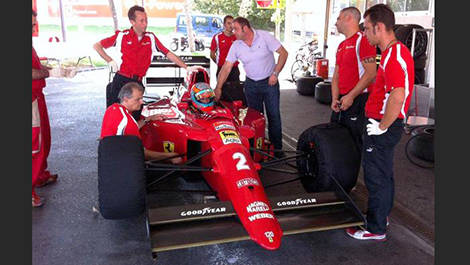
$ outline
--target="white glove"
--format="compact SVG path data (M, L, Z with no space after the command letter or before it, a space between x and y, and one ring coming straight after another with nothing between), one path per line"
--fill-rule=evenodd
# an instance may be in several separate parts
M110 67L111 72L112 72L116 73L119 69L119 67L117 63L113 60L110 60L112 61L108 62L108 66Z
M371 124L367 124L367 132L369 136L372 135L380 135L386 132L389 129L381 130L379 127L379 122L376 121L376 120L369 118L368 120L370 123Z

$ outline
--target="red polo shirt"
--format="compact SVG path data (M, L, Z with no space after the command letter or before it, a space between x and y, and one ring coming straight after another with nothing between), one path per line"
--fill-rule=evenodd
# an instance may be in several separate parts
M226 36L223 32L219 32L213 36L211 43L210 50L216 52L216 61L218 66L221 67L224 63L227 55L232 44L236 39L236 37L234 34L230 36ZM237 66L238 65L238 61L233 64L233 66Z
M126 108L122 105L118 103L115 103L108 107L104 115L102 124L101 135L100 137L101 139L108 136L121 135L135 135L141 139L140 133L137 122L135 120Z
M405 100L403 104L398 118L404 119L408 110L412 92L414 87L414 62L410 52L406 46L399 42L397 42L382 53L379 68L377 72L376 80L374 89L370 93L365 108L366 117L377 119L382 119L390 93L394 88L401 87L405 88Z
M42 89L46 86L46 82L44 78L42 79L38 79L32 80L32 100L36 99L38 95L42 93ZM32 51L32 68L35 69L41 69L41 64L38 56L33 46Z
M375 58L376 56L376 48L369 43L363 32L357 32L357 33L341 42L338 47L336 54L336 63L339 67L338 73L339 77L338 84L340 95L344 95L350 92L355 86L363 75L365 70L361 62L365 59L370 57ZM372 82L366 90L365 88L364 92L370 91L373 84Z
M127 76L131 76L135 75L142 77L145 75L150 65L152 58L152 53L160 52L166 55L169 51L152 32L145 32L140 42L137 35L134 30L132 28L122 31L116 31L114 35L99 41L104 48L108 48L114 45L120 53L122 61L119 72Z

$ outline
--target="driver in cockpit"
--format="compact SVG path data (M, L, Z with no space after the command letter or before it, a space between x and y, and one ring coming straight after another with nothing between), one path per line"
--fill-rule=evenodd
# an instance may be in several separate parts
M202 82L199 82L194 84L191 88L190 94L191 98L192 106L193 107L201 112L207 112L212 111L215 107L215 94L211 87L206 83Z

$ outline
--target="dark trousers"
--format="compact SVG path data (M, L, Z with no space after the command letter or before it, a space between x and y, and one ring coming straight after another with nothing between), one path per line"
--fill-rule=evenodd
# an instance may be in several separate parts
M393 156L395 147L402 135L404 125L402 119L396 119L384 134L380 135L375 135L369 136L364 130L364 136L363 159L362 163L364 172L364 178L368 194L367 225L367 230L372 233L383 234L386 232L386 219L389 215L393 206L394 196Z
M240 76L240 72L238 66L238 65L233 67L232 68L226 80L227 81L240 81L239 76ZM220 66L217 67L216 75L218 78L218 75L222 67Z
M268 125L268 134L270 142L273 144L275 149L282 149L282 131L280 109L280 89L279 82L272 86L268 85L268 78L257 81L251 80L247 76L244 87L248 107L252 108L264 114L264 107L266 110Z
M119 74L120 73L116 73L111 83L108 84L106 88L106 107L108 107L113 104L115 103L119 103L120 101L118 97L121 88L127 83L132 82L136 82L143 86L144 87L141 81L138 81L134 79L128 78ZM138 111L136 111L132 113L132 115L136 121L140 118L140 116L142 108Z
M365 127L366 122L365 113L365 105L368 98L369 93L362 93L354 99L353 103L346 111L334 112L333 110L329 121L338 123L346 127L350 130L359 152L361 152L363 142L362 138ZM343 95L340 95L340 99Z

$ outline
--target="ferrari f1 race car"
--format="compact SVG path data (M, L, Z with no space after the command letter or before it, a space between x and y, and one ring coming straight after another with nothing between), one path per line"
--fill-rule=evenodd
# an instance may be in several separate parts
M138 216L145 212L147 223L147 229L153 256L158 252L168 250L250 239L263 248L270 250L278 250L284 235L364 225L366 221L348 194L355 185L359 168L359 156L348 130L336 124L324 124L313 126L303 132L298 141L297 150L285 150L286 156L279 159L274 155L276 151L265 137L266 121L263 114L246 106L240 101L226 102L222 101L205 103L203 99L213 99L213 92L209 85L209 76L204 68L189 74L185 81L169 96L158 98L144 105L141 116L162 115L165 119L148 122L140 130L142 140L134 136L113 136L102 138L98 148L98 175L99 209L102 216L107 219L120 219ZM144 161L143 147L155 151L180 153L184 162L178 166L162 161ZM268 193L269 188L294 182L299 181L304 189L300 192ZM194 183L203 183L207 190L181 189L181 182L168 189L170 181L180 181L190 186ZM195 203L184 199L187 193L199 193L207 194ZM266 185L275 174L283 176L295 176L270 185Z

